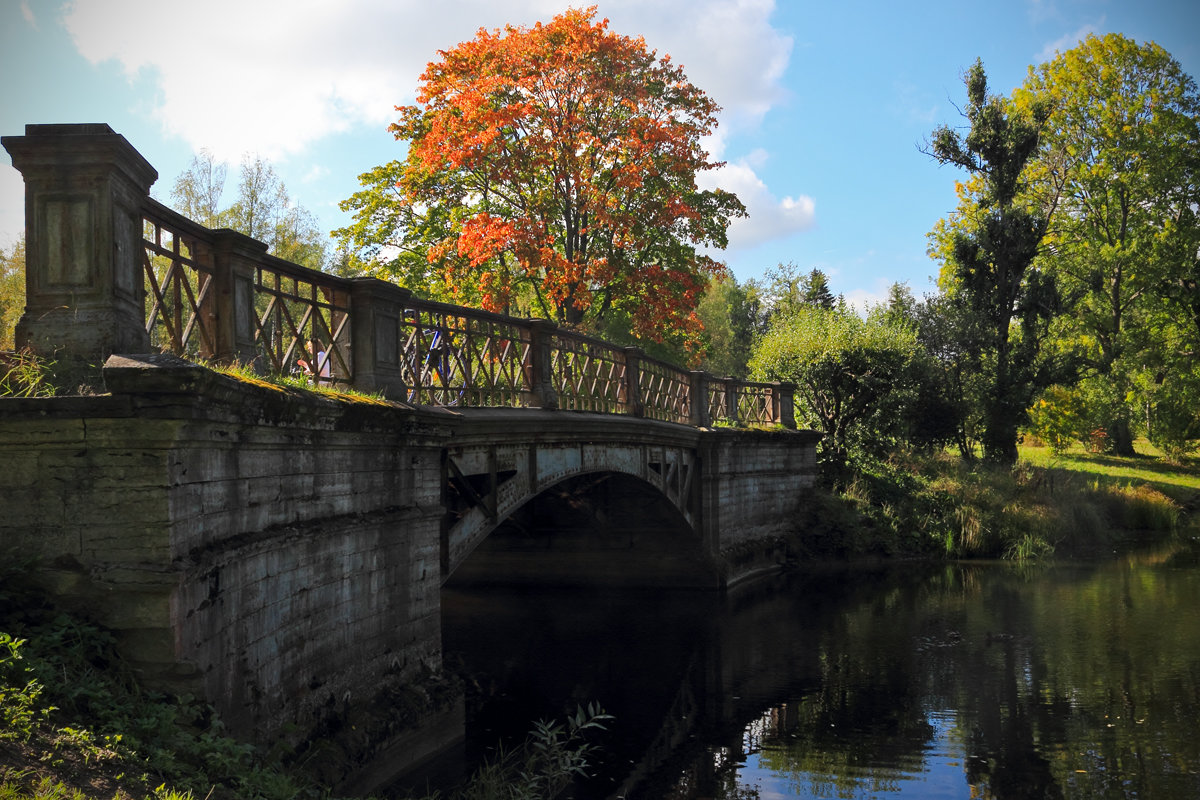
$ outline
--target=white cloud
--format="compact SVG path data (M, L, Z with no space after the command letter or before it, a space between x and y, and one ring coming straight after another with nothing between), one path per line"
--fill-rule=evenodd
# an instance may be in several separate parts
M786 97L781 83L793 48L793 39L772 27L770 20L775 4L772 0L660 0L650 3L639 0L618 0L600 5L600 13L610 17L613 31L631 35L641 33L649 46L661 55L669 54L674 62L682 66L691 82L700 87L723 108L721 123L727 131L756 126L771 108Z
M20 10L23 18L27 24L36 30L38 29L36 18L27 0L22 0L20 6Z
M166 130L197 148L209 147L220 160L235 162L247 151L273 158L300 151L322 137L363 124L384 126L395 118L394 105L412 101L419 74L438 51L473 37L478 28L542 21L562 11L562 3L550 0L461 0L453 5L413 0L289 0L285 3L214 0L204 3L164 3L159 0L73 0L63 19L80 53L95 64L115 59L130 77L152 75L160 90L155 110ZM791 51L791 39L770 27L771 0L610 0L598 9L618 34L644 35L649 46L683 64L690 79L725 106L722 124L754 125L781 96L780 81Z
M1090 34L1099 34L1104 24L1104 16L1097 24L1087 23L1075 32L1063 35L1058 39L1045 45L1041 52L1037 55L1036 60L1042 62L1053 59L1057 54L1071 49L1081 42Z
M815 224L815 201L807 196L777 198L769 189L756 171L764 166L762 151L755 151L747 159L735 161L702 176L698 182L701 188L711 189L718 187L734 192L746 207L750 216L734 220L729 231L729 251L749 249L766 242L811 229Z
M116 60L129 77L156 83L154 112L167 133L182 138L194 151L206 146L218 160L236 164L249 151L273 160L313 151L313 146L329 135L376 125L381 130L396 117L394 105L413 102L419 75L438 52L474 37L477 30L547 20L564 9L561 0L460 0L454 4L409 0L288 0L284 2L213 0L203 3L165 3L160 0L73 0L62 18L80 53L94 64ZM715 160L721 160L729 134L755 128L767 112L785 97L781 83L793 46L792 38L771 27L772 0L608 0L600 2L597 16L610 18L610 29L624 35L643 35L648 46L683 66L688 77L723 107L718 132L707 144ZM812 226L814 207L811 197L775 198L756 172L765 162L766 155L757 153L707 176L740 195L752 217L733 224L732 244L745 247Z

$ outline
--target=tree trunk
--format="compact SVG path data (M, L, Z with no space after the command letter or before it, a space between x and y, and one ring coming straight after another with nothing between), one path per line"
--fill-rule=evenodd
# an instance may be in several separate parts
M1110 450L1116 455L1127 457L1132 457L1136 455L1133 445L1133 438L1129 420L1126 415L1112 421L1108 426L1109 444Z

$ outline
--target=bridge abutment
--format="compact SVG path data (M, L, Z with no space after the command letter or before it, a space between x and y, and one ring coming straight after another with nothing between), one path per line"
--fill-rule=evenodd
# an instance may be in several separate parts
M288 726L309 729L331 708L362 699L384 674L412 676L441 667L439 531L442 513L437 466L448 429L436 412L342 401L235 380L165 355L135 359L111 358L105 372L112 396L0 401L0 455L18 477L7 513L0 518L0 541L19 552L39 555L58 594L116 632L125 652L153 685L199 693L214 704L233 731L268 738Z

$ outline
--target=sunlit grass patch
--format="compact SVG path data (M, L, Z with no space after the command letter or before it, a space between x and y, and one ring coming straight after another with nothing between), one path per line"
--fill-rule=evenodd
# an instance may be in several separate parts
M370 393L357 390L342 384L314 384L308 377L301 375L287 375L259 374L248 365L234 363L232 364L205 364L209 369L237 380L257 387L279 392L290 390L317 394L348 403L362 403L381 406L389 406L394 405L379 393Z
M1091 454L1078 447L1056 456L1049 448L1026 446L1020 448L1021 461L1036 467L1085 474L1109 483L1143 483L1148 484L1178 501L1185 501L1200 491L1200 459L1188 459L1179 464L1167 463L1155 449L1144 440L1139 440L1134 444L1139 456L1123 457L1107 454Z

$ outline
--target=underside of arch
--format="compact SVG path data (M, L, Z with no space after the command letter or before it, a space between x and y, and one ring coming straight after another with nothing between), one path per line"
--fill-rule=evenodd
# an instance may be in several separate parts
M580 585L665 586L718 587L720 575L685 514L657 484L622 472L601 471L570 476L548 486L495 523L469 555L457 563L450 578L455 584L522 583ZM486 499L473 486L477 499Z
M675 508L688 526L697 530L699 517L699 481L696 451L691 447L636 442L608 443L547 441L532 437L533 441L472 445L447 449L443 454L443 505L446 511L442 534L441 562L443 582L499 524L530 501L563 482L595 474L623 474L644 482Z

